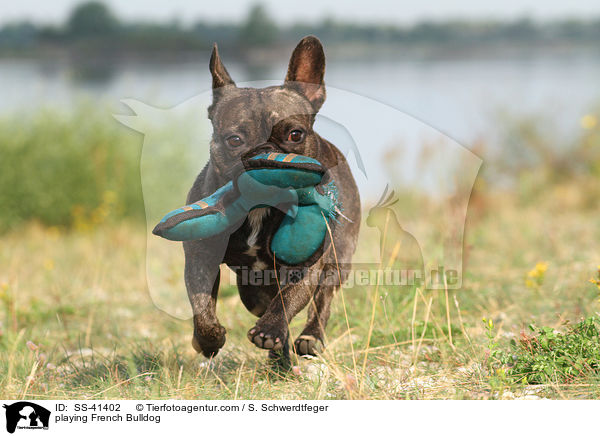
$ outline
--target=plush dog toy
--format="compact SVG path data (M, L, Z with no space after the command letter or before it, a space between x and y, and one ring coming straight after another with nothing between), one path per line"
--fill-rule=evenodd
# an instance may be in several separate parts
M337 201L337 191L334 181L321 186L326 169L316 159L291 153L289 154L270 152L266 152L243 160L245 171L234 180L221 187L211 195L199 201L168 213L153 230L154 234L170 240L179 241L205 239L236 229L244 220L250 210L258 207L273 206L287 212L271 241L270 248L278 261L290 265L298 265L307 261L323 244L327 230L327 221L336 217L341 211Z

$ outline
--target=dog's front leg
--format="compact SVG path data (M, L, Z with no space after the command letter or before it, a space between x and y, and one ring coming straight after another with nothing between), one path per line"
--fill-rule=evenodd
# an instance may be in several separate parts
M309 284L303 282L299 282L294 284L289 284L283 287L271 301L266 311L253 328L248 331L248 339L260 348L276 351L282 350L287 346L288 334L288 326L293 317L307 305L312 295L312 290Z
M192 344L195 350L207 357L215 356L225 343L226 330L219 322L216 315L216 305L220 276L219 266L222 261L227 244L227 240L195 241L184 242L185 260L185 281L188 294L193 311L194 330Z
M337 286L327 283L321 283L317 289L312 299L309 304L307 322L302 332L294 342L294 351L300 355L317 355L319 349L323 347L325 342L325 330L330 314L330 306Z

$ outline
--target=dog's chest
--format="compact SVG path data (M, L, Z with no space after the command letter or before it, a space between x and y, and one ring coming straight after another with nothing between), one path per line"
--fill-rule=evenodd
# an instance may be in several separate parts
M267 264L261 255L265 252L265 246L264 248L265 238L260 234L264 227L264 222L271 212L269 207L264 207L251 210L248 215L248 224L250 228L250 232L247 238L246 243L248 247L245 254L254 259L250 268L257 270L263 270L267 268Z

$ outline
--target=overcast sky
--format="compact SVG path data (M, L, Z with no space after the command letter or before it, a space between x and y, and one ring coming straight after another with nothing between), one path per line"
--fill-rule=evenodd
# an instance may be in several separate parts
M473 18L490 18L501 19L527 16L541 20L571 17L593 17L600 16L600 1L596 0L422 0L354 0L344 1L322 0L297 0L293 1L265 0L261 2L268 8L274 18L282 23L319 19L326 15L354 21L396 23L411 23L424 19ZM158 21L163 21L177 18L185 22L192 22L200 18L215 20L240 20L254 0L104 0L121 18L128 20L143 18ZM65 20L73 5L78 4L82 0L1 0L0 9L0 23L24 19L46 23L59 23Z

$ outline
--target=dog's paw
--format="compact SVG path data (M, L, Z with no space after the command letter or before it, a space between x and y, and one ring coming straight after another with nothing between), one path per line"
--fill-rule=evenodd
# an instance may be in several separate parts
M282 330L275 327L264 325L260 321L251 329L249 331L247 335L248 339L259 348L275 351L282 350L286 339L286 334L285 330Z
M301 335L294 341L294 351L299 355L307 355L316 356L322 349L322 341L314 336L310 335Z
M215 325L196 328L192 340L192 345L196 352L203 354L206 358L214 357L225 344L225 339L226 331L224 327L216 323Z

